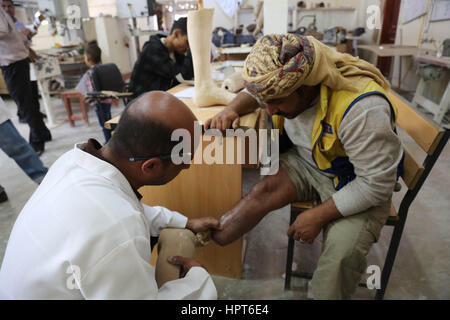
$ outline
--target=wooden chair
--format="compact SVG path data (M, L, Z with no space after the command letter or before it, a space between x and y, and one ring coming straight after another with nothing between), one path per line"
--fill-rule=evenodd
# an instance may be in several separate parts
M404 228L410 205L414 200L446 144L450 136L450 130L441 128L425 118L412 108L408 102L391 90L388 94L391 99L398 109L398 119L397 124L412 137L427 155L422 164L418 163L404 145L403 146L405 152L404 167L404 172L402 176L402 180L408 189L401 202L398 211L392 205L386 225L394 228L381 276L381 288L377 289L375 297L378 300L383 299L388 283L398 248ZM292 267L294 240L290 237L288 245L288 250L286 268L285 289L290 289L291 276L295 276L308 279L312 279L312 274L304 273L292 273ZM291 210L290 225L294 222L297 216L302 212L313 207L315 204L311 202L291 203ZM365 283L359 285L365 287Z
M69 122L72 127L75 125L75 120L84 120L87 126L89 126L88 107L85 101L85 96L78 91L74 89L69 89L71 90L59 91L50 92L56 95L60 95L66 110ZM71 100L78 100L81 109L82 115L74 115L72 109ZM128 85L127 81L131 78L131 73L127 73L122 75L122 79L124 83L126 90ZM113 99L113 104L118 107L118 101L117 99ZM128 98L128 95L124 95L120 97L124 99ZM126 104L128 102L127 100L123 102Z

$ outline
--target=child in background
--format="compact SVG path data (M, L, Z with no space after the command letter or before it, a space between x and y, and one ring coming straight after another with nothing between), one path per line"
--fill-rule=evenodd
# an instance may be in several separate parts
M98 45L96 40L87 43L84 49L84 57L86 65L90 67L77 86L76 89L85 95L87 92L91 92L95 91L92 85L90 73L93 67L101 64L101 50ZM106 142L108 142L111 136L110 130L105 129L104 123L111 119L111 109L112 99L106 99L101 101L94 101L89 104L94 107L98 118L99 123L103 130L104 137Z

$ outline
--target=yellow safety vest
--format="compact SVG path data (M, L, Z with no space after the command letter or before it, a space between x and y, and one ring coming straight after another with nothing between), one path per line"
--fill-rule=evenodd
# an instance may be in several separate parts
M363 98L370 95L378 95L383 97L389 102L393 116L394 132L397 116L397 110L395 106L388 97L385 90L374 81L370 81L362 92L353 92L345 90L333 90L322 84L320 90L320 98L312 133L312 156L319 169L330 174L334 175L333 184L335 189L338 190L355 178L354 168L349 159L337 134L342 120L354 105L356 103ZM273 119L274 128L280 128L284 122L282 118ZM403 168L403 161L401 161L397 175L401 175Z

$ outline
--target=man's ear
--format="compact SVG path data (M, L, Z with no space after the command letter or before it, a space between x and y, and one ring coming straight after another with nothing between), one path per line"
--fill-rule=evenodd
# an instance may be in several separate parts
M180 29L174 29L172 33L172 34L174 38L178 38L178 37L182 36L182 33Z
M162 173L164 169L164 165L163 161L159 158L152 158L142 163L141 167L141 171L143 174L150 175L157 177L158 176Z

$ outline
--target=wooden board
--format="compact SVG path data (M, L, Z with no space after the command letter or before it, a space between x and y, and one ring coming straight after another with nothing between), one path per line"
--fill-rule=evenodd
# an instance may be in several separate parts
M429 55L418 55L420 56L415 56L414 59L415 60L419 62L423 62L439 66L444 67L450 69L450 57L441 57L439 58L435 56Z
M400 46L388 44L384 44L382 45L358 45L358 49L365 49L370 51L376 54L381 57L400 56L414 56L419 54L420 50L419 48L412 46Z
M398 123L420 146L427 154L432 154L444 133L444 130L439 127L424 117L420 115L417 111L412 108L406 100L394 92L391 89L388 93L389 97L398 109Z
M185 170L169 183L163 186L151 186L143 187L139 191L143 196L142 203L153 206L163 206L181 213L189 218L198 218L212 216L219 218L236 204L242 198L242 172L241 165L193 164L189 169ZM209 273L217 275L235 278L240 278L242 274L242 238L222 248L212 242L205 247L197 249L196 260L205 266ZM157 255L155 249L152 254L151 263L155 263ZM227 138L224 143L225 147L228 140L237 138ZM203 147L207 146L210 142L204 142Z
M422 165L418 164L416 160L412 157L411 152L409 151L405 145L403 145L403 148L405 152L404 167L404 172L402 176L402 178L409 190L412 190L416 185L424 171L424 167Z
M184 102L192 111L197 118L200 124L204 124L207 120L213 117L222 111L226 107L222 105L206 107L198 107L194 104L193 99L189 98L183 98L179 100ZM260 113L259 109L254 112L244 116L240 120L240 125L243 127L252 128L256 128ZM120 116L117 116L105 123L105 128L110 130L114 128L120 120ZM181 84L167 91L169 93L174 94L185 89L190 86L185 84Z

